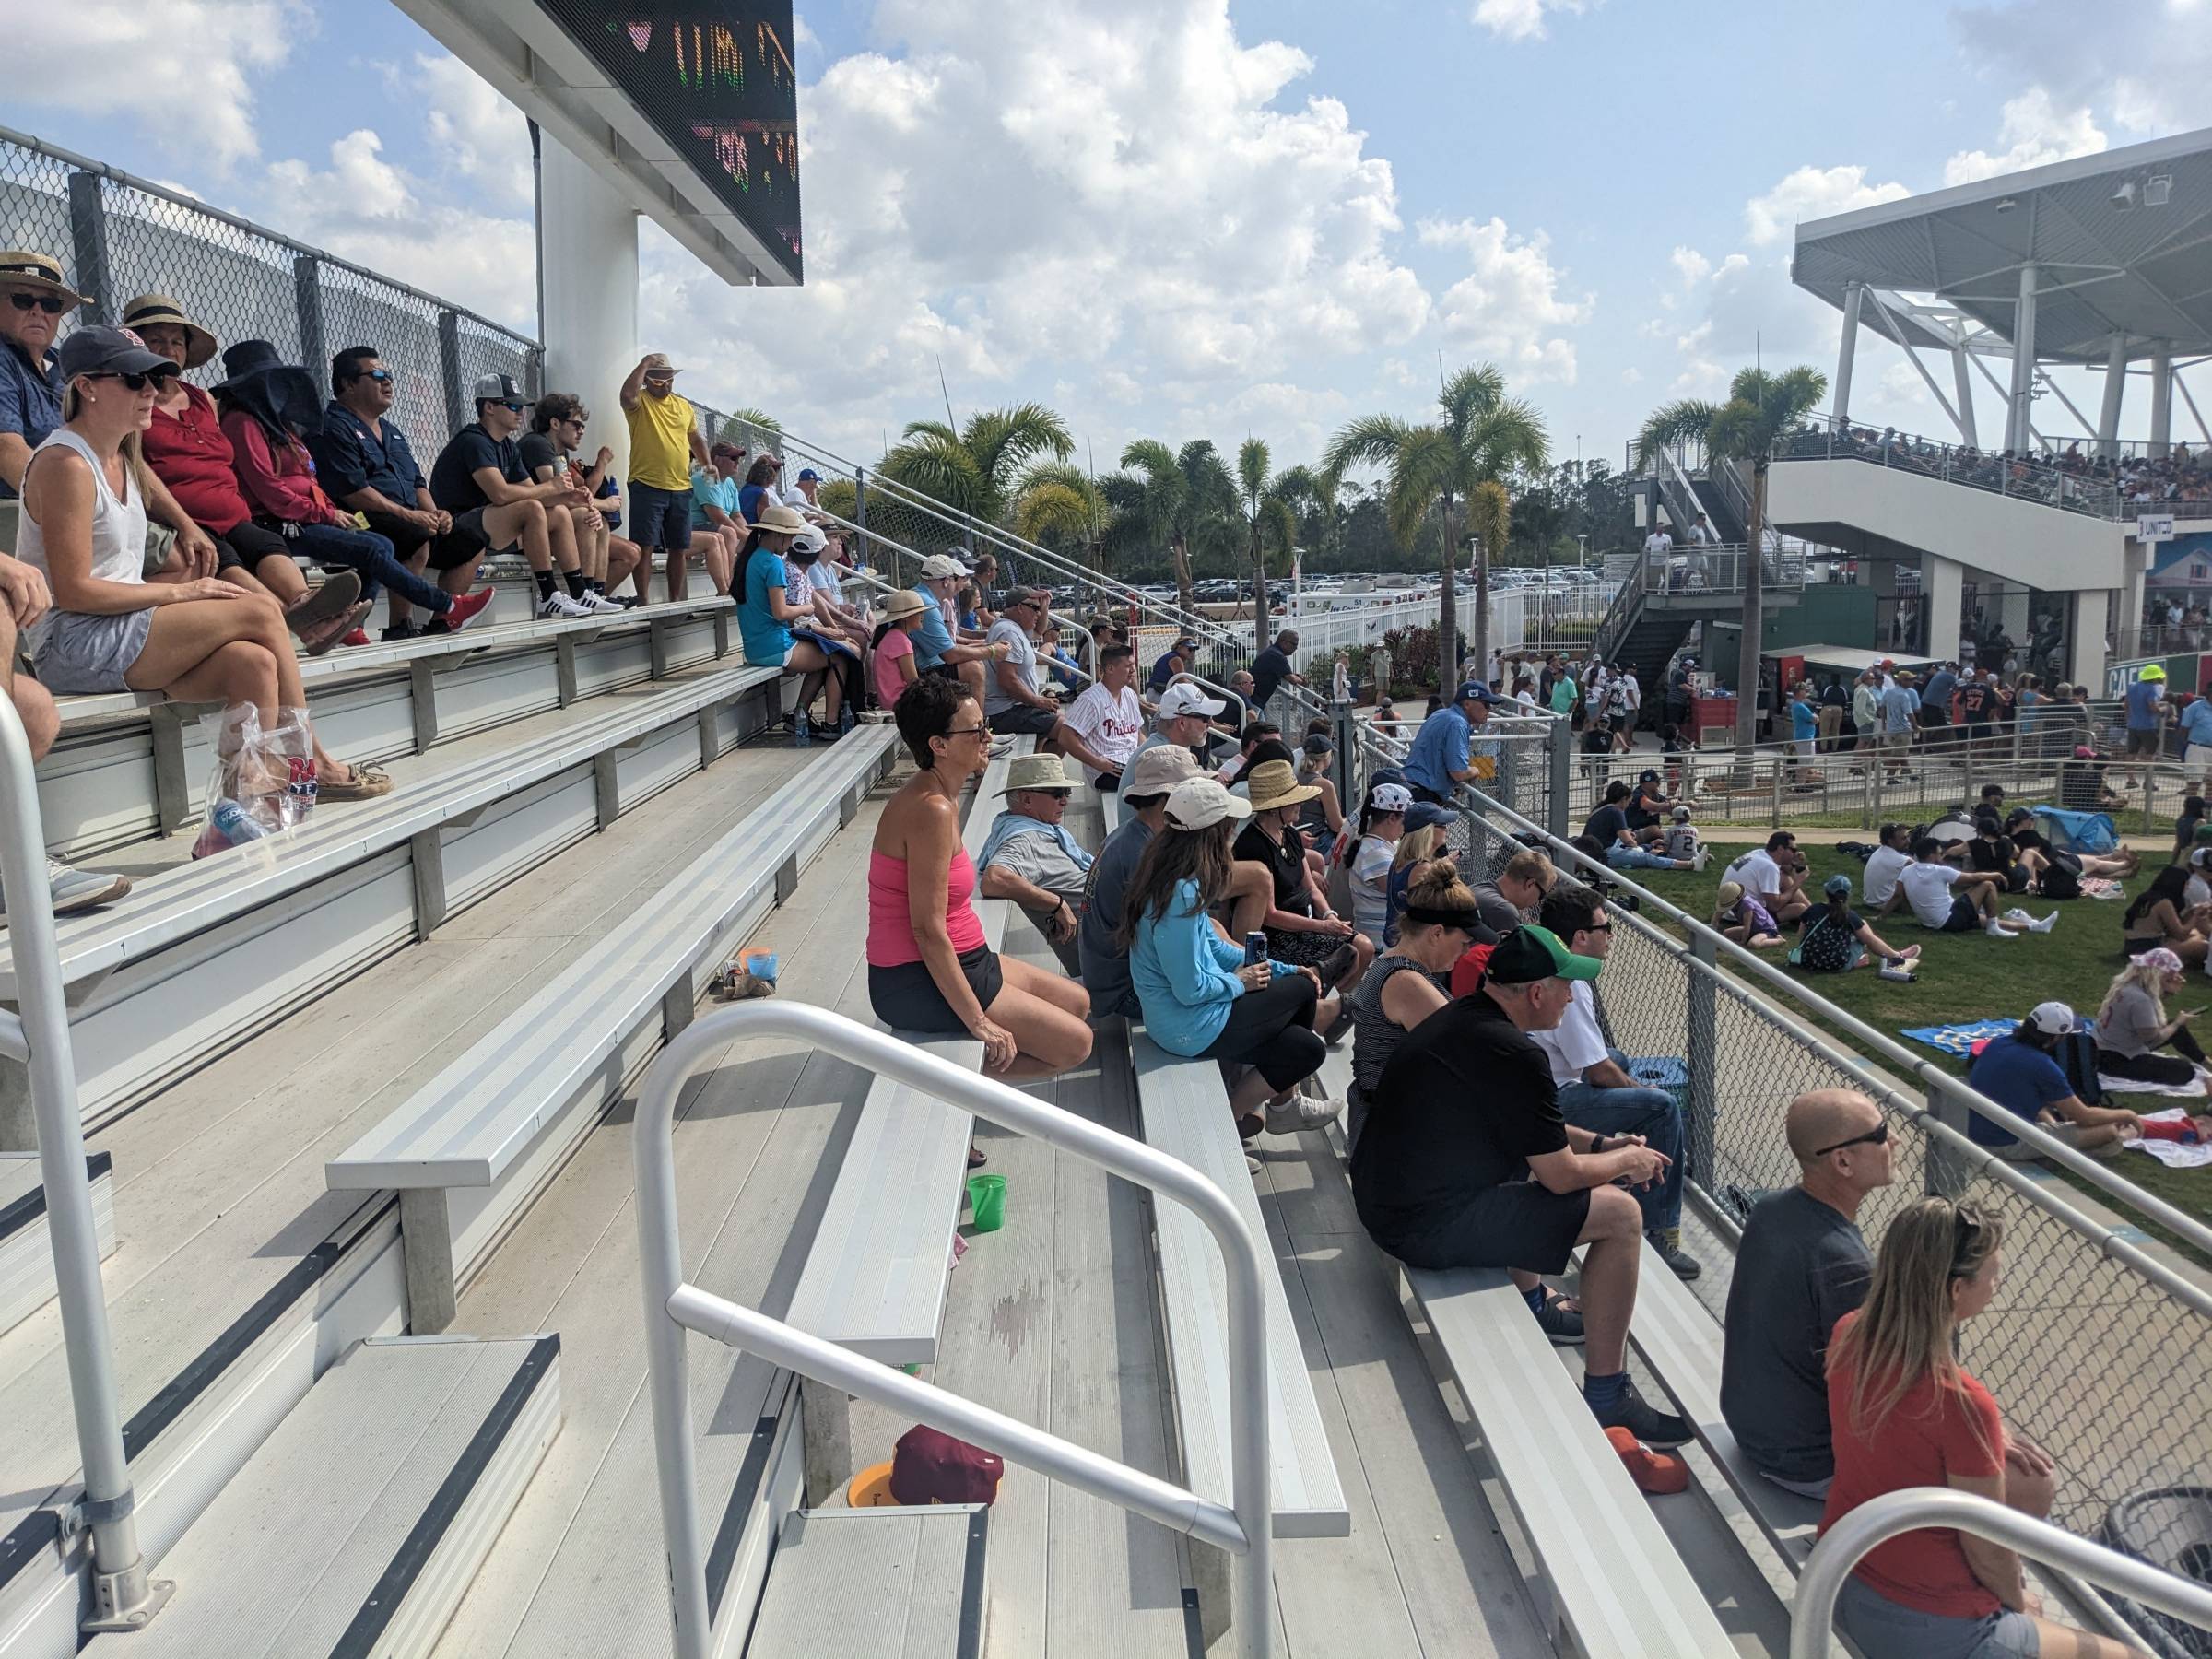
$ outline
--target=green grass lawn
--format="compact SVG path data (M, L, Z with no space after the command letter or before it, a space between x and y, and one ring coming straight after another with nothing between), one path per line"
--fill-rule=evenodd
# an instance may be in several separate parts
M2064 1000L2085 1017L2093 1016L2119 963L2121 902L2079 899L2058 904L2030 898L2023 907L2039 916L2056 908L2062 918L2053 933L2000 941L1975 934L1939 934L1922 928L1902 907L1882 919L1861 912L1892 947L1922 946L1915 983L1885 982L1871 969L1801 976L1781 947L1759 954L1779 971L1806 982L1815 993L1925 1058L1963 1076L1967 1066L1901 1037L1901 1028L2023 1016L2036 1002ZM2128 1180L2186 1212L2212 1223L2212 1169L2172 1170L2142 1154L2127 1153L2116 1167ZM1699 917L1709 917L1722 868L1752 843L1712 841L1714 856L1706 873L1645 870L1630 873L1638 883ZM1838 870L1852 877L1855 891L1864 878L1861 861L1833 847L1806 843L1811 890ZM2212 980L2197 973L2166 1006L2170 1017L2183 1007L2212 1007ZM1896 1076L1898 1068L1841 1030L1819 1022L1839 1041ZM2155 1110L2171 1103L2147 1095L2124 1097L2119 1102ZM2147 860L2144 874L2126 887L2130 897L2147 884L2155 865Z

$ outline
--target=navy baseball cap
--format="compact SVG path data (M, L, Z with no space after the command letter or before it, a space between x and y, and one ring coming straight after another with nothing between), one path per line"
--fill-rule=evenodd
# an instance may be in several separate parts
M819 482L819 475L810 467L801 469L797 476L797 482L815 481Z
M1406 812L1405 827L1407 831L1447 825L1452 821L1453 814L1444 806L1430 802L1416 802Z
M79 327L64 341L58 352L58 369L64 382L83 375L112 374L151 374L167 377L181 372L173 360L148 350L134 331L103 326Z
M1454 701L1461 702L1472 700L1492 707L1500 700L1483 681L1470 680L1462 685L1455 695Z

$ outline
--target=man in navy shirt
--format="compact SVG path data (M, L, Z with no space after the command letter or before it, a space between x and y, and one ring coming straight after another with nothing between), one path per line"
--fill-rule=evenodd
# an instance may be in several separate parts
M1287 680L1293 685L1305 685L1306 679L1292 666L1292 655L1299 645L1299 635L1293 630L1284 630L1277 635L1273 643L1256 654L1251 667L1257 704L1264 708L1279 686Z
M2139 1118L2129 1111L2090 1106L2080 1100L2053 1054L2059 1041L2076 1030L2077 1018L2070 1006L2051 1000L2036 1006L2010 1034L1989 1041L1969 1069L1967 1084L2006 1111L2076 1149L2108 1157L2117 1153L2121 1140L2139 1134ZM2042 1155L2004 1126L1977 1112L1968 1121L1969 1138L2010 1161L2030 1161Z

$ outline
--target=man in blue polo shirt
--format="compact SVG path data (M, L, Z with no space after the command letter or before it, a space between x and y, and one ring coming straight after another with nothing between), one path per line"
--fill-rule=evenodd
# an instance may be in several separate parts
M2074 1031L2077 1020L2070 1006L2049 1000L2035 1006L2011 1034L1986 1042L1968 1072L1967 1084L2001 1107L2078 1151L2111 1157L2118 1151L2120 1141L2139 1134L2139 1119L2132 1112L2091 1106L2081 1100L2053 1054L2059 1041ZM2030 1161L2042 1153L1980 1112L1970 1114L1967 1126L1970 1139L2010 1161Z
M391 540L396 559L420 577L428 571L432 541L453 530L452 514L437 506L405 432L386 417L395 401L397 381L373 347L353 346L336 353L331 363L331 395L321 429L305 437L322 488L338 505L364 515L371 530ZM388 641L408 639L417 633L411 606L394 592L387 594L390 624L382 636ZM459 598L474 587L475 563L471 561L441 572L441 585Z
M1486 724L1498 699L1483 682L1470 680L1460 687L1453 700L1427 717L1411 744L1405 766L1406 781L1418 799L1441 805L1449 803L1458 783L1489 779L1494 771L1495 743L1477 744L1472 737L1476 729Z

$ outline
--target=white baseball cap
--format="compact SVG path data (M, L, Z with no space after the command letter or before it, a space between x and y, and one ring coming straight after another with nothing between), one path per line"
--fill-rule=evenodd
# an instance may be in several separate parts
M1226 708L1225 702L1206 696L1200 688L1187 682L1179 682L1170 686L1160 699L1158 706L1159 717L1161 721L1194 714L1210 717L1221 713Z
M1202 776L1179 783L1170 794L1165 804L1165 818L1170 826L1183 830L1200 830L1229 819L1247 818L1253 809L1249 802L1233 794L1214 778Z
M925 557L921 567L921 577L925 580L935 580L952 577L963 578L972 573L967 566L947 555L935 554Z
M2064 1035L2075 1030L2077 1020L2075 1011L2066 1004L2053 1000L2038 1004L2029 1012L2028 1022L2037 1030L2047 1035Z
M1401 784L1386 782L1375 786L1371 793L1370 804L1377 812L1391 813L1402 813L1408 810L1414 802L1409 787Z

